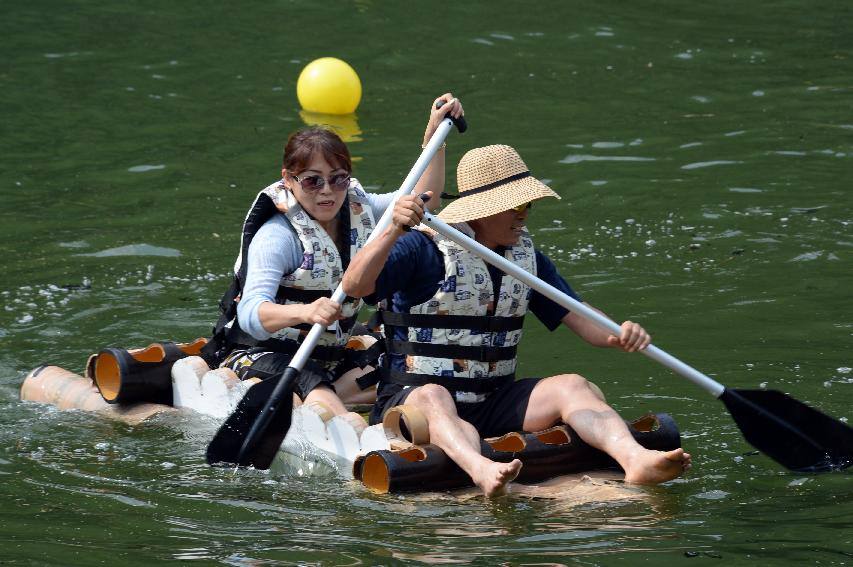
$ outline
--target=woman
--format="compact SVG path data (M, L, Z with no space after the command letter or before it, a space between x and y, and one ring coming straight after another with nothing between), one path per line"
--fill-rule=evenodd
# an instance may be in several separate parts
M355 373L346 371L366 365L345 346L350 341L361 301L349 299L340 305L330 299L352 257L362 248L379 218L393 199L393 194L378 195L366 193L357 179L351 177L352 165L348 148L336 134L323 128L306 128L291 135L284 149L281 179L260 192L244 222L240 254L235 267L235 279L222 301L223 314L214 330L214 337L204 355L210 366L227 366L243 378L275 376L283 372L313 323L327 327L296 382L295 393L305 403L319 401L338 415L347 411L336 390L340 391L350 401L372 401L372 397L359 394ZM437 206L444 185L445 159L442 145L415 187L414 194L433 191L427 207ZM434 101L424 135L424 146L447 115L463 116L462 104L448 92Z

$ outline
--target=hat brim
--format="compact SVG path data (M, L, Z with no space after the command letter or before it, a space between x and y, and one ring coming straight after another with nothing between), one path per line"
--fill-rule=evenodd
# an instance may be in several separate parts
M532 201L549 197L561 199L559 195L539 180L531 176L503 184L486 191L466 196L463 191L459 198L447 205L437 216L445 222L450 223L466 222L495 215Z

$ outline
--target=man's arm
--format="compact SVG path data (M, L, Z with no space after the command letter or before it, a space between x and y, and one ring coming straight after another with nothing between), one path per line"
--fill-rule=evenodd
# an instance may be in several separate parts
M433 211L441 205L441 197L445 184L445 151L443 145L435 154L415 186L413 194L417 195L430 192L430 197L427 203L428 210ZM422 148L426 147L440 124L447 117L461 118L464 114L461 102L450 93L446 93L433 101L430 112L430 117L424 133ZM437 109L435 105L443 101L443 105Z
M562 318L563 324L591 345L599 347L611 347L620 348L627 352L635 352L643 349L651 343L651 338L642 326L629 320L622 323L621 327L622 331L619 337L601 329L591 321L571 311ZM585 303L589 307L605 316L603 312Z
M342 280L343 291L349 296L358 298L370 295L376 291L376 283L395 244L399 238L405 234L408 229L419 224L424 214L424 202L419 195L407 195L400 198L396 203L393 211L392 224L368 243L365 247L361 249L351 261ZM427 196L432 197L431 193L427 192Z
M530 308L549 330L553 330L563 324L591 345L601 347L617 347L632 353L645 347L651 342L648 333L638 324L628 321L623 323L620 337L614 336L598 327L588 320L543 296L534 292ZM552 261L544 254L536 250L537 274L541 279L567 295L606 316L605 314L584 302L558 272Z

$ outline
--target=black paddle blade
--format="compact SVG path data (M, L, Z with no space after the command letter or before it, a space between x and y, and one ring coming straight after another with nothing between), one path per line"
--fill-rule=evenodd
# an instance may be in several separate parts
M288 367L282 375L268 378L250 388L238 404L236 408L220 428L207 449L207 462L211 465L254 467L258 469L268 469L276 455L289 429L291 422L293 389L298 370Z
M720 397L749 443L790 470L801 472L823 472L847 468L853 463L853 428L812 408L778 390L736 390L726 388Z

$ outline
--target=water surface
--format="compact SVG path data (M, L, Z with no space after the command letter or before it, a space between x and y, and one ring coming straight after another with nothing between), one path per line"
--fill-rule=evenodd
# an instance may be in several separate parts
M135 428L90 415L19 402L18 388L26 372L45 361L79 372L89 353L105 346L138 346L162 339L188 340L208 333L238 245L240 222L255 193L276 178L285 136L303 124L294 92L298 72L315 57L336 55L352 63L363 81L364 97L350 129L357 176L376 192L396 189L416 159L429 102L449 89L464 101L471 130L448 139L448 164L478 144L507 143L518 149L532 171L562 195L562 201L537 204L529 222L535 238L585 299L618 319L640 320L654 335L656 344L731 387L780 389L839 418L850 418L853 405L851 266L853 206L848 187L853 168L851 7L839 2L714 3L710 6L677 3L557 2L440 5L366 1L326 4L299 1L197 6L154 1L140 4L41 1L6 3L0 23L2 42L0 149L0 253L4 257L0 317L0 502L4 561L11 564L146 565L184 560L216 565L466 563L484 564L669 565L704 562L841 565L853 562L853 503L849 472L818 476L788 473L747 445L721 403L644 357L591 349L566 332L549 333L531 319L521 357L524 375L580 372L602 386L611 404L628 418L653 410L673 414L696 465L688 476L624 502L594 501L581 504L510 497L492 502L452 497L377 496L334 478L297 478L208 468L202 454L216 424L186 416L161 416Z

